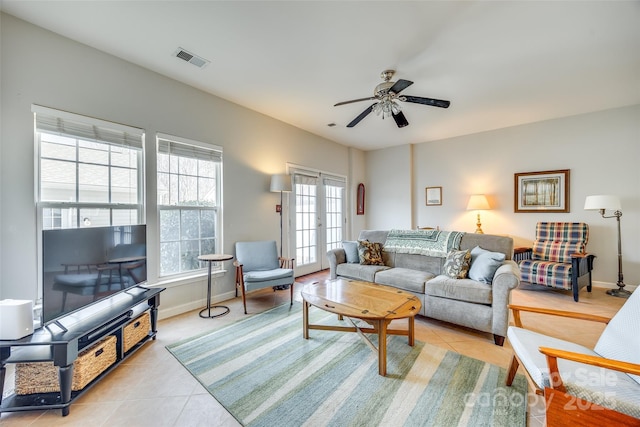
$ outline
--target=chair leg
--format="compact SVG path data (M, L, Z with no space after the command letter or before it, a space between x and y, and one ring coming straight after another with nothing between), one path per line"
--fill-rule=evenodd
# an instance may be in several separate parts
M507 386L511 386L517 372L519 366L519 362L517 358L514 353L508 372L505 383Z
M292 305L293 301L294 285L295 282L290 285L290 305Z
M494 334L493 336L495 345L502 346L503 346L505 338L504 336L499 336L501 335Z
M246 301L246 294L245 289L243 283L242 286L241 290L243 305L244 309L244 313L245 315L247 314Z

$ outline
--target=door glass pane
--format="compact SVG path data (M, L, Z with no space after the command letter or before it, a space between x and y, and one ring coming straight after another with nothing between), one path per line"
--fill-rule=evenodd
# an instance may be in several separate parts
M317 261L316 252L317 254L316 245L316 220L317 216L316 205L316 185L296 183L296 217L299 221L296 221L296 264L303 265L313 263Z
M325 207L326 239L326 251L341 247L341 243L343 239L342 232L343 228L342 223L343 214L342 210L343 202L343 195L344 189L340 187L325 185Z

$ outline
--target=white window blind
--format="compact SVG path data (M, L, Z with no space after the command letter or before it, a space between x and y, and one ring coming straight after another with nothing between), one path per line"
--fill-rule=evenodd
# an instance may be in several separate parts
M32 109L36 117L36 128L38 131L45 132L56 135L73 137L87 141L105 142L130 148L142 149L143 145L144 130L142 129L107 121L40 106L34 105Z

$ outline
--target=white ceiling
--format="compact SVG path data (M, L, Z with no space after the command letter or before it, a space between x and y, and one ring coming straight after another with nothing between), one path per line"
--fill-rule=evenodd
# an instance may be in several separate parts
M62 35L331 140L365 150L430 141L543 120L631 105L640 104L640 1L295 1L32 1L0 0L2 11ZM403 111L411 125L399 130L393 121L371 114L352 129L345 126L372 102L363 102L333 107L336 102L371 96L380 79L380 72L389 68L398 70L394 80L399 78L415 81L403 94L451 100L450 109L403 103ZM203 70L172 56L179 46L212 62Z

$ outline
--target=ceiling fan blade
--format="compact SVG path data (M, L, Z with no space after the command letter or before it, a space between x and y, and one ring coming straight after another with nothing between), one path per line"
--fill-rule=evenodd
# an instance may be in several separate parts
M408 80L400 79L389 89L389 92L392 92L396 94L400 93L400 92L408 87L413 84L413 82Z
M402 111L392 115L399 129L400 128L404 127L409 124L405 116Z
M356 125L369 114L370 114L373 109L374 105L376 105L376 103L374 103L366 109L352 121L346 126L350 128L355 126Z
M363 101L376 99L376 97L366 97L368 98L363 98L346 101L341 102L334 104L334 106L338 106L356 102L360 102Z
M404 95L401 100L408 102L416 103L426 105L444 108L448 108L451 102L446 100L441 100L429 98Z

